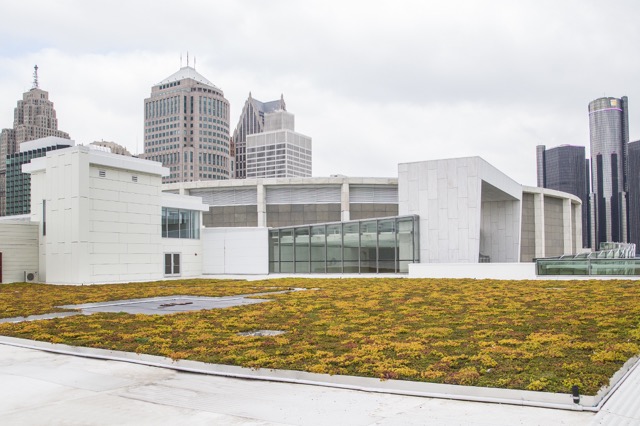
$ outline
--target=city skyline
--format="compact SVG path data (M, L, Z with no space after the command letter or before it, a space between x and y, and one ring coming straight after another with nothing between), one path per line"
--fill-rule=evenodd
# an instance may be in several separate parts
M534 156L536 145L555 146L565 144L588 146L589 134L584 105L597 97L625 94L632 100L640 98L640 87L634 82L640 66L635 50L640 38L633 22L640 5L624 0L614 7L597 2L491 2L480 4L463 0L439 6L408 1L403 8L390 8L382 3L372 2L295 4L286 0L267 5L253 4L197 5L196 21L176 22L169 8L131 4L127 14L120 14L115 4L97 5L71 2L56 6L37 1L29 5L2 4L0 13L11 18L0 32L5 43L0 44L0 128L11 127L13 103L30 85L33 65L40 65L41 84L55 100L61 127L80 144L102 139L117 142L135 154L143 151L142 103L150 87L177 70L188 49L192 65L224 91L231 107L230 122L235 125L248 91L261 100L284 92L295 109L299 127L314 138L314 175L393 176L397 172L392 164L409 161L481 155L523 184L535 185L535 162L513 162L515 155ZM631 140L637 140L640 110L630 107ZM211 15L216 15L216 26L202 30ZM20 25L25 21L32 23L28 32ZM164 25L173 31L164 33L156 30ZM195 3L186 2L185 9L196 7Z

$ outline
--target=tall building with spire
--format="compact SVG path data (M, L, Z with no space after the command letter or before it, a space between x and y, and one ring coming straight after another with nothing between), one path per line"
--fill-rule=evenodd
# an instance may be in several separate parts
M266 102L259 101L253 98L250 91L249 96L244 105L237 125L233 134L233 142L235 154L235 178L243 179L247 177L247 136L253 134L264 132L265 126L265 114L280 111L286 111L286 105L283 96L278 100Z
M594 248L598 248L601 242L629 242L628 211L628 146L629 140L628 101L627 96L621 98L605 97L594 100L588 104L590 136L592 192L590 196L590 204L592 221L591 228L591 240Z
M170 169L170 175L162 178L164 183L191 181L229 179L231 175L230 146L230 112L229 103L221 90L191 67L187 58L187 65L152 87L150 97L144 100L144 158L160 162Z
M34 68L32 88L23 94L23 99L18 101L14 113L13 127L3 129L0 134L0 216L4 216L6 212L6 190L7 186L6 179L8 158L20 151L20 143L52 136L69 140L69 134L58 129L58 122L53 102L49 101L49 93L39 87L38 70L37 64Z

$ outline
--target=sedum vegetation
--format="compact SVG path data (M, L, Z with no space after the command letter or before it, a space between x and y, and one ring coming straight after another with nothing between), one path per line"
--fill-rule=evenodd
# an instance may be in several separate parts
M11 317L59 311L58 305L169 295L195 295L218 296L280 290L293 287L303 287L311 290L271 295L268 303L169 315L97 314L18 323L0 324L0 334L57 343L126 351L254 368L276 368L321 373L568 393L573 385L578 385L582 394L595 394L628 359L640 353L640 282L627 280L596 281L517 281L454 279L359 278L355 279L288 279L261 281L185 280L98 286L59 286L20 284L0 286L0 317ZM237 333L263 329L284 330L285 334L274 336L241 336Z

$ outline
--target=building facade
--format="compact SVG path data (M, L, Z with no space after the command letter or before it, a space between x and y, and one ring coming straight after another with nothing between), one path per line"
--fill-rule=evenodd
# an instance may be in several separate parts
M31 198L31 182L30 175L22 172L22 165L28 163L33 159L46 156L48 152L55 150L69 147L75 144L73 140L50 136L45 138L24 142L20 146L19 152L8 156L6 162L7 167L6 178L6 216L29 214L31 206L30 202Z
M635 141L628 144L628 155L629 173L628 180L629 220L630 242L636 244L637 255L640 254L640 141Z
M6 212L6 182L7 166L6 161L8 157L19 152L21 143L50 136L69 139L69 135L65 132L58 130L58 122L53 102L50 101L48 92L40 89L37 72L39 67L34 66L33 87L23 94L23 98L17 102L14 112L13 127L4 129L0 132L0 216L4 216Z
M288 112L280 110L275 112L264 114L264 132L248 135L246 139L246 178L297 177L310 177L312 173L312 143L311 138L295 131L294 115Z
M90 144L96 146L102 147L108 149L110 153L127 156L132 156L132 155L127 148L121 145L114 142L106 141L95 141Z
M233 141L235 156L235 177L239 179L243 179L247 177L246 171L247 163L247 150L246 146L247 136L252 134L264 132L265 122L265 114L281 110L286 112L286 105L283 96L278 100L266 102L262 102L253 98L250 92L249 96L244 105L237 125L233 134Z
M629 136L628 113L628 100L626 96L620 98L607 97L597 99L589 103L588 109L589 115L592 191L590 197L590 205L592 222L591 227L591 240L593 247L597 248L601 242L628 242L629 238L627 193L628 189L628 161L627 157Z
M576 253L581 246L580 198L551 189L523 187L479 157L440 160L399 164L397 178L292 178L186 182L162 185L161 177L170 173L158 163L77 146L53 151L22 166L23 172L31 174L31 202L30 227L25 222L0 220L0 249L12 272L5 282L22 281L28 271L41 282L77 284L158 280L164 277L189 277L207 274L330 273L410 273L412 268L446 264L449 271L488 261L501 265L522 263L530 278L536 278L531 258ZM237 220L241 214L232 208L250 203L255 203L257 223L235 227L207 222L200 214L215 207L224 215L227 209ZM338 216L329 206L338 204Z
M564 192L578 196L582 202L582 239L584 247L591 247L590 240L589 184L589 177L588 162L585 156L585 147L579 146L563 145L548 149L543 144L537 147L537 186Z
M170 175L162 178L164 183L191 181L229 179L231 175L230 144L230 110L229 103L221 90L191 67L186 66L152 87L151 96L144 100L144 158L161 163L170 170Z

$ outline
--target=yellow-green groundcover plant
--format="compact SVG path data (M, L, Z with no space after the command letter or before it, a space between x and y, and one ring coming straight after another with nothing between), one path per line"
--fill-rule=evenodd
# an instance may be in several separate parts
M640 282L628 280L584 281L527 281L448 279L359 278L355 279L289 279L263 281L185 280L98 286L56 286L21 284L0 286L0 317L13 317L59 311L58 305L169 295L192 295L219 296L274 291L301 286L310 290L270 295L267 303L168 315L137 315L108 313L25 322L0 324L0 334L50 342L127 351L254 368L275 368L334 374L569 393L572 385L578 385L582 394L594 395L628 359L640 353ZM278 336L243 336L238 333L263 329L285 331Z

